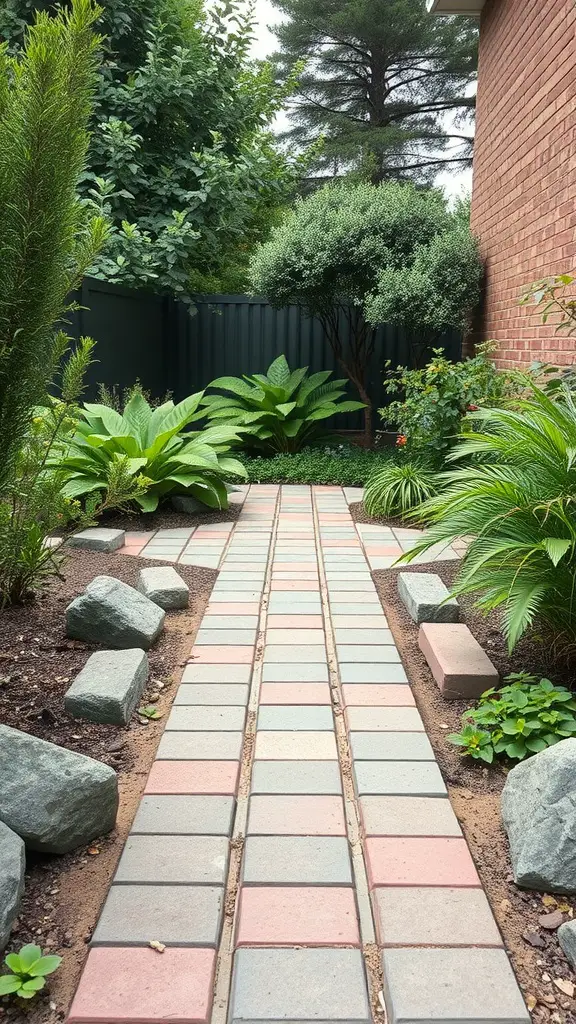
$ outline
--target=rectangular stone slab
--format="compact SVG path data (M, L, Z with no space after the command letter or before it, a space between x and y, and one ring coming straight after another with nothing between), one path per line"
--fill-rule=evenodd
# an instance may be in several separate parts
M173 567L169 566L162 567L148 567L141 570L139 575L138 590L165 610L187 608L189 600L189 587Z
M244 856L243 877L244 884L275 884L348 885L353 883L347 838L339 836L324 836L250 835L246 840Z
M168 945L215 947L219 940L223 895L223 887L202 885L113 885L108 895L92 939L92 946L132 945L147 946L151 935L161 936L161 941Z
M459 622L459 607L456 599L450 597L450 593L438 574L430 573L403 572L398 575L397 585L399 595L411 617L418 624L426 622Z
M499 677L497 670L465 624L453 623L425 623L420 626L419 637L419 645L443 696L449 700L456 700L479 697L485 690L498 685Z
M83 548L91 550L109 553L117 550L125 544L125 531L116 529L104 528L96 527L98 528L89 528L73 535L68 540L69 546Z
M235 801L232 796L203 795L146 795L142 798L131 829L131 834L154 834L160 836L164 834L203 835L231 835Z
M154 835L130 835L126 843L114 879L115 883L142 883L203 884L224 885L228 858L228 838L223 836L179 836L167 835L160 838Z
M65 694L64 703L65 710L74 717L105 724L127 725L147 682L149 671L147 654L138 648L124 650L98 651L92 654Z

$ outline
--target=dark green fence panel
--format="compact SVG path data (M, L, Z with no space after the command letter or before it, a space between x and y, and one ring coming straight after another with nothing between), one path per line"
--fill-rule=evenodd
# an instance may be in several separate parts
M193 311L169 298L129 289L92 279L86 279L77 298L83 308L73 314L70 331L74 336L89 335L97 340L96 356L98 361L89 372L89 395L94 398L99 383L122 388L130 386L137 377L156 397L171 390L176 400L203 388L213 379L220 376L239 376L245 373L264 372L275 357L284 352L291 367L309 366L312 371L331 369L339 376L345 376L335 359L318 321L308 318L295 305L275 311L265 300L241 295L216 295L198 298ZM368 390L376 407L385 403L382 382L385 363L389 359L393 365L414 365L414 340L397 327L386 326L378 330L374 355L368 373ZM455 333L442 338L440 343L452 359L460 359L462 338ZM337 417L340 429L359 430L362 420L361 413Z

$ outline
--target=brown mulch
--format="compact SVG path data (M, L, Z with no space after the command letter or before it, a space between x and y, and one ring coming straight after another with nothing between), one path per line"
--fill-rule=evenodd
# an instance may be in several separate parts
M412 684L417 704L436 755L454 808L462 827L503 936L520 984L529 1003L534 1021L576 1024L576 1001L565 996L554 984L554 979L568 979L574 983L574 974L558 943L555 931L548 931L538 923L539 917L553 910L555 906L542 903L542 893L520 890L513 882L507 840L500 818L500 795L511 763L488 767L462 757L446 739L447 733L459 731L461 715L473 702L446 701L440 694L417 643L418 630L398 597L396 579L399 569L374 571L373 577ZM508 652L495 614L485 618L474 609L471 597L460 597L461 616L503 677L512 672L526 671L551 678L556 684L573 685L573 677L562 663L550 663L550 646L542 636L522 639L511 656ZM417 572L436 572L449 586L455 575L459 562L451 561L404 567ZM564 909L564 920L569 920L576 905L575 898L557 897L557 901Z
M194 514L177 512L165 504L153 513L110 511L104 514L99 521L98 525L108 528L122 529L128 531L153 531L159 529L171 529L190 528L211 523L235 521L239 516L243 506L238 503L232 503L227 509L222 511L205 509L207 510Z
M370 516L366 511L362 502L358 502L349 505L349 510L354 522L360 524L365 524L385 526L389 526L397 528L414 528L414 524L398 517L390 517L386 519L385 523L381 520Z
M30 1003L0 1000L0 1019L20 1024L59 1024L65 1017L87 954L87 947L140 798L178 682L217 574L211 569L189 566L177 566L191 590L189 609L168 613L164 632L149 653L150 681L142 703L155 703L163 719L151 722L135 716L128 728L93 724L70 718L63 709L63 694L96 646L66 639L64 628L64 609L96 575L111 575L135 585L140 568L161 563L119 554L109 555L69 549L62 568L62 580L54 580L45 593L33 603L0 611L0 722L108 763L119 775L120 806L116 827L111 834L67 855L57 857L31 853L27 854L26 889L21 912L7 952L31 941L65 958L57 973L50 979L49 990ZM160 526L174 526L170 517L163 514ZM195 520L188 515L186 525Z

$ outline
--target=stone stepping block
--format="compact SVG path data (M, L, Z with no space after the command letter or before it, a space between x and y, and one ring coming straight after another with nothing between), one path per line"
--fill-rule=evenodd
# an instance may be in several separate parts
M162 943L183 946L217 947L219 941L224 887L201 885L112 885L92 939L92 946L107 946L120 945L141 946L149 944L151 934L161 938Z
M189 587L173 567L153 567L145 568L140 571L138 583L138 590L156 604L165 610L182 609L188 607L190 592Z
M434 762L355 761L353 767L356 786L358 795L403 795L426 796L446 796L447 792L438 765Z
M4 949L9 939L12 927L17 919L22 897L24 893L25 875L25 846L21 838L0 820L0 951Z
M275 835L346 836L343 800L340 796L332 795L252 795L250 799L247 835Z
M156 760L152 767L145 788L145 794L186 795L202 794L209 795L235 795L237 791L239 772L239 760L212 760L200 761Z
M404 885L402 886L482 887L465 838L427 837L369 837L366 841L366 856L368 876L370 887Z
M337 752L335 736L332 731L258 731L256 735L255 756L257 760L337 760Z
M102 528L89 528L72 535L68 540L68 546L108 553L114 552L125 545L125 530Z
M255 945L359 946L360 941L354 889L325 886L321 887L306 886L302 887L248 886L241 889L240 894L236 941L237 946Z
M192 795L149 795L142 798L131 829L131 834L153 834L161 836L165 834L180 835L222 835L227 836L231 834L236 800L232 796Z
M160 839L155 835L129 835L119 862L114 880L115 884L138 883L224 885L226 877L229 844L227 837L213 836L165 835Z
M486 689L499 685L499 675L497 670L465 624L425 623L420 626L419 635L419 645L443 696L448 700L477 699Z
M233 683L227 684L212 683L202 684L189 684L183 683L177 690L173 706L192 706L196 705L207 706L239 706L246 707L248 701L249 689L247 685Z
M61 854L71 851L110 831L115 825L118 802L118 784L116 772L106 764L7 726L0 725L0 820L23 839L28 848L44 853Z
M244 856L243 877L244 884L268 884L283 885L287 884L314 885L351 885L353 880L347 839L343 837L312 836L249 836L246 841Z
M484 946L495 947L502 946L502 940L486 896L480 888L392 887L374 889L373 899L378 940L380 945L395 946L444 946L451 947Z
M280 760L255 762L252 774L251 793L256 794L316 794L323 795L342 794L342 785L338 763L334 761L313 761L299 762Z
M401 796L362 796L359 801L361 818L365 834L369 836L433 836L460 837L462 833L449 800L435 797Z
M228 732L208 731L204 732L186 731L166 731L161 738L157 754L157 760L182 761L238 761L241 757L243 737L243 732Z
M311 731L333 731L334 723L331 707L315 706L285 706L268 706L260 707L258 717L257 728L263 730L298 731L306 730Z
M345 713L348 726L351 731L364 732L424 732L424 725L418 711L415 707L364 707L348 706Z
M408 683L407 676L402 664L389 663L373 664L357 664L349 663L340 665L340 677L343 684L366 683L389 684Z
M353 732L350 736L351 751L354 759L363 761L367 760L405 762L421 761L435 761L435 756L427 736L422 732Z
M140 647L148 651L164 627L165 612L136 589L113 577L97 576L89 583L84 593L75 599L66 609L66 632L69 637L93 643L102 643L109 647L124 649Z
M418 624L429 622L459 622L459 607L455 598L450 597L450 592L437 574L429 573L422 573L400 572L397 581L398 592L401 599L414 622Z
M504 950L475 948L463 949L388 949L381 955L385 982L385 1000L391 1024L402 1024L409 1021L415 1024L452 1024L456 1021L471 1022L481 1020L483 1024L530 1024L530 1018L507 956Z
M244 727L246 713L244 706L181 706L173 707L166 724L166 731L183 731L206 732L216 731L223 732L230 732L241 731Z
M125 650L99 651L92 654L65 694L64 699L65 710L74 717L105 724L127 725L139 701L148 679L149 667L147 655L143 650L137 648Z
M214 949L168 947L161 956L154 949L115 946L91 948L68 1018L68 1024L107 1024L111 1022L137 1024L147 1024L151 1021L171 1021L175 1024L208 1024L212 1006L216 954Z
M322 1022L339 1022L343 1024L370 1024L371 1018L368 1001L365 973L361 953L355 949L240 949L235 953L230 1008L229 1024L274 1024Z

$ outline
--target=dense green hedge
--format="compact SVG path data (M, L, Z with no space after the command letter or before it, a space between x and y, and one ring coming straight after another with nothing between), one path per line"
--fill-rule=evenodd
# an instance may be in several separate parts
M396 457L393 450L384 449L376 451L343 445L337 448L309 448L295 454L280 454L269 458L261 457L250 457L242 454L238 456L247 469L249 482L255 483L317 484L324 485L363 486L370 475L375 471L389 464Z

